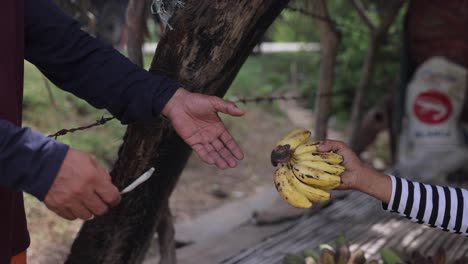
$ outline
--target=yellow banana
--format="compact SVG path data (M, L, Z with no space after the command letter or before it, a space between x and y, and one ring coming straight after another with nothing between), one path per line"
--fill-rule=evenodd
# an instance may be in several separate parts
M321 161L320 161L298 160L300 161L293 162L296 164L306 166L332 174L340 176L345 170L344 166L333 164L328 164L327 162Z
M286 202L295 207L300 208L309 208L313 205L307 198L306 196L295 189L287 175L289 171L287 167L284 166L277 169L274 174L275 176L274 178L275 186L280 195Z
M312 202L324 202L329 200L330 198L330 193L326 192L326 191L309 186L298 180L291 170L288 170L287 175L287 176L292 183L296 190L303 194Z
M313 257L306 257L304 261L305 261L305 264L317 264L317 263Z
M286 163L290 161L291 157L291 153L300 145L307 143L311 135L311 132L302 128L298 128L300 129L295 129L290 132L282 139L277 143L275 149L271 153L271 162L275 167L279 163Z
M297 155L295 152L292 158L297 162L309 160L307 161L320 161L327 162L327 163L339 165L343 162L343 158L341 155L331 152L308 152Z
M290 150L294 150L295 149L300 145L307 143L311 135L311 131L301 128L297 128L299 129L295 129L290 132L282 139L275 145L278 146L290 145Z
M294 156L299 156L299 155L311 152L316 152L318 151L318 147L320 143L318 142L314 142L312 143L301 145L296 148L294 152Z
M319 188L325 190L333 189L339 186L341 181L340 177L323 171L319 169L312 168L301 163L299 164L295 164L292 166L292 170L295 176L301 181L311 186Z
M340 186L341 185L341 181L340 183L334 182L335 183L330 183L332 184L328 185L321 187L321 189L326 190L332 190Z

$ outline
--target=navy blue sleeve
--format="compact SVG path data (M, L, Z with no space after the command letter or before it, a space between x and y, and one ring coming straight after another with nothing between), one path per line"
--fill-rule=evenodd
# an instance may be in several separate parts
M27 128L20 128L15 126L7 121L0 119L0 176L0 185L13 189L27 192L35 196L40 200L44 199L58 172L65 156L68 150L68 146L46 137Z
M103 43L81 30L79 23L75 21L62 12L51 0L25 0L25 56L27 60L34 64L54 83L59 87L85 100L96 108L105 108L125 124L134 122L154 120L160 113L167 102L181 85L177 82L163 76L154 76L131 62L112 47Z

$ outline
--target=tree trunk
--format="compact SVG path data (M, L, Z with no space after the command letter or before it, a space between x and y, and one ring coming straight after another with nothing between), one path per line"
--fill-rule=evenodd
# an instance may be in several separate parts
M395 20L405 0L391 0L379 2L383 5L379 12L381 20L378 26L374 25L360 0L349 0L357 12L363 22L369 29L371 36L369 46L362 70L362 76L354 98L353 103L350 124L350 135L349 146L359 154L358 147L361 143L360 142L362 123L362 119L368 93L377 58L378 52L388 34L388 30Z
M340 40L340 35L335 26L330 21L327 7L326 0L312 0L314 13L321 17L322 19L314 18L317 24L319 29L322 55L321 58L319 85L316 92L315 105L315 117L314 140L321 140L325 139L327 135L328 121L331 109L331 102L332 96L327 96L332 93L335 74L335 70L337 51Z
M140 175L152 165L156 168L155 175L137 190L124 196L121 203L106 214L84 224L72 247L67 263L122 263L129 264L141 262L148 247L165 206L191 153L190 149L173 130L168 121L161 118L152 124L135 124L128 127L124 142L119 151L119 157L111 174L116 185L121 188L130 182L135 176ZM153 60L150 72L154 74L163 74L180 80L188 90L214 95L223 96L246 59L259 39L289 1L285 0L240 0L234 4L227 0L187 0L184 9L178 11L170 22L174 30L166 32L160 43Z
M142 47L144 39L144 35L146 19L146 9L148 6L147 0L130 0L127 7L127 12L126 21L128 33L127 50L129 59L134 63L142 67L144 62L143 60Z
M157 228L158 238L160 257L160 264L171 264L176 263L176 255L175 230L173 223L173 220L170 208L169 207L169 201L167 201L165 205L165 209L162 213L160 222L158 224Z
M150 2L146 0L130 0L128 5L126 22L128 27L128 32L129 36L127 44L128 56L131 61L141 67L144 67L143 51L142 50L146 28L147 12L146 8L150 5ZM167 199L164 205L164 208L161 214L159 223L157 224L156 231L158 235L158 239L160 258L160 264L167 264L176 263L175 231L171 211L169 205L169 200Z
M374 36L371 39L362 70L362 76L353 101L350 124L351 124L350 133L351 131L349 145L354 151L358 150L359 141L361 138L361 128L362 118L365 107L367 97L372 75L375 67L376 61L376 57L379 49L381 45L381 41L380 37Z

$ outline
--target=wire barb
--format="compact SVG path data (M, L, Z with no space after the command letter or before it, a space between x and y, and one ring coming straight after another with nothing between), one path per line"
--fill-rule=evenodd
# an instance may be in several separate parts
M53 134L52 134L47 137L50 137L56 139L61 136L63 136L67 134L76 132L77 131L81 131L89 129L97 126L101 126L114 119L116 118L114 117L100 117L102 118L98 120L94 123L84 126L75 128L67 129L62 129Z
M309 96L304 95L292 96L278 95L280 96L260 96L249 98L239 98L235 97L231 99L232 102L237 103L242 103L244 104L249 103L259 103L264 102L273 103L274 101L278 101L299 100L304 100L308 98Z
M162 22L165 28L166 26L171 30L173 30L173 27L168 23L170 18L171 18L177 8L183 8L185 5L184 1L178 0L153 0L151 4L150 9L151 13L155 15L158 15Z

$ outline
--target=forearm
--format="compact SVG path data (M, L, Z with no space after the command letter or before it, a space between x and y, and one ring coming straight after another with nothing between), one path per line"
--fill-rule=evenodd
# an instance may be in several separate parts
M405 179L392 176L391 179L393 188L392 197L388 205L384 204L384 209L397 213L419 223L426 224L430 226L453 232L468 234L468 192L466 189L438 186L409 181Z
M354 189L370 195L383 202L383 209L401 214L409 219L448 231L468 235L468 190L459 188L435 186L409 181L405 179L392 176L388 176L364 165L351 149L342 142L330 140L326 140L319 147L319 151L335 151L344 157L343 165L347 170L341 175L341 189Z
M0 120L0 185L13 189L27 192L37 197L38 199L43 200L55 177L68 150L67 146L45 137L29 129L17 127L4 120Z
M361 173L357 177L355 189L362 192L367 194L385 203L389 204L392 194L392 183L390 177L373 169L368 167L364 167Z
M68 17L49 0L25 0L25 58L34 64L53 82L59 87L85 100L96 108L105 108L124 123L153 120L158 116L165 105L179 87L179 83L166 77L152 75L131 62L112 47L101 42L82 31L79 24L75 21Z

